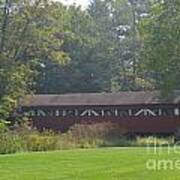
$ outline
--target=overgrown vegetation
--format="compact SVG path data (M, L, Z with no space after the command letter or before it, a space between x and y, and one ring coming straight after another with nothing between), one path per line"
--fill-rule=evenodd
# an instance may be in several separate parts
M41 133L35 130L19 129L15 131L9 131L11 130L1 128L0 135L0 154L4 154L20 152L35 151L64 150L62 149L87 148L106 147L110 147L117 146L115 147L142 146L169 146L173 145L174 141L174 137L152 137L154 136L148 137L143 137L137 136L132 139L127 137L123 135L124 131L116 125L111 123L103 123L99 124L81 125L76 125L70 129L67 133L61 134L55 133L51 131L45 131Z

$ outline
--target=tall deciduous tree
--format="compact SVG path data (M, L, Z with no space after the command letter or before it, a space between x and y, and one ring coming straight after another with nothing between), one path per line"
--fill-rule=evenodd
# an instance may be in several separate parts
M161 89L164 95L168 95L172 90L179 89L180 79L180 54L179 56L180 48L180 2L177 0L167 0L163 1L158 1L153 4L150 16L144 19L141 23L141 37L144 43L143 54L142 58L143 62L142 65L146 65L143 68L152 73L156 79L157 87Z
M56 33L57 21L52 17L48 16L48 12L52 10L53 4L46 0L18 0L14 1L10 0L6 0L1 2L0 25L0 83L0 118L4 118L8 116L8 115L17 104L17 100L22 96L31 90L33 81L32 80L34 76L37 72L36 70L37 66L41 64L43 60L48 58L52 59L57 63L66 58L65 54L61 51L62 39L56 37Z
M123 90L135 90L144 89L147 85L143 78L139 78L137 74L138 58L140 47L139 36L137 27L140 17L144 14L148 12L149 5L141 0L136 1L120 0L93 0L87 10L83 11L79 8L72 6L68 8L60 6L56 8L57 10L56 17L61 21L63 20L64 32L60 34L64 37L63 50L68 53L71 60L67 66L63 67L56 64L53 64L51 60L47 60L44 68L41 68L36 88L39 93L56 93L79 92L100 92L107 91L107 92ZM59 12L63 11L63 15Z

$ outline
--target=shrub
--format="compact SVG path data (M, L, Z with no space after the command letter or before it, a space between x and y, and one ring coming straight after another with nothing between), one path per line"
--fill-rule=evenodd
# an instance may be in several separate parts
M8 122L4 120L0 119L0 133L2 133L8 130L7 126Z
M74 139L69 136L70 135L65 134L55 133L52 131L45 131L41 132L41 133L35 130L31 131L29 131L21 132L21 136L23 137L24 143L24 149L26 149L28 151L45 151L54 150L67 149L71 149L76 147Z
M71 128L67 134L73 138L74 138L76 144L81 148L86 148L106 146L117 146L117 145L121 146L125 146L130 144L129 142L123 135L125 131L123 128L122 128L117 124L109 122L103 122L105 123L86 124L77 124L71 127Z
M174 137L170 136L171 137L159 137L153 136L143 137L137 136L139 137L136 137L135 145L140 146L169 146L174 144Z
M29 151L43 151L54 150L56 149L56 145L57 141L56 136L42 135L41 135L37 133L33 133L35 134L28 135L25 139L24 143L25 147L24 149L27 149Z
M17 134L13 132L7 131L3 131L5 132L1 132L0 135L0 154L14 153L17 152L22 151L22 141L21 137Z
M68 132L63 134L57 133L50 131L39 132L35 130L30 130L22 128L17 129L12 131L8 130L5 126L0 126L0 154L14 153L22 151L43 151L56 150L78 148L92 148L97 147L128 146L152 146L156 145L158 146L171 145L175 142L173 137L152 137L154 136L146 137L138 136L134 139L130 139L124 135L125 130L116 124L111 123L107 122L108 123L86 124L82 124L74 125Z

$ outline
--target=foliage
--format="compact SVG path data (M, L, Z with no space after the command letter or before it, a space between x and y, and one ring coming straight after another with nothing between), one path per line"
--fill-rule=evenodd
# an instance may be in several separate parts
M32 132L32 133L26 136L24 136L25 148L26 150L31 151L42 151L55 150L57 149L56 144L58 140L58 136L56 136L52 134L46 135L42 135L36 132Z
M19 99L25 95L25 94L30 93L34 86L34 79L37 75L38 67L43 63L44 59L53 59L54 63L59 64L67 58L65 54L61 49L62 39L56 38L55 34L57 33L57 27L59 32L61 24L57 24L57 20L52 16L47 16L48 12L52 12L51 11L54 5L46 0L38 0L32 1L22 0L18 0L14 2L10 0L6 0L8 1L3 1L0 7L0 66L0 118L6 119L18 104Z
M130 0L93 0L85 11L74 5L67 7L58 2L54 2L47 0L7 0L5 1L0 1L0 83L0 119L9 120L14 116L14 110L19 104L22 97L29 93L52 94L82 92L109 92L147 90L162 89L164 96L175 89L179 89L180 63L179 59L180 45L179 34L180 8L180 4L178 0L169 1L139 0L134 1Z
M169 1L158 1L154 3L152 7L151 14L141 22L141 27L140 25L141 33L141 37L143 42L142 57L142 62L141 64L144 70L148 71L154 74L156 81L157 85L156 87L161 89L164 96L166 96L174 90L179 88L180 64L179 54L180 50L180 4L178 0Z
M14 132L6 131L0 131L0 154L7 154L19 152L23 150L22 146L23 144L23 142L20 136Z
M171 146L175 143L174 141L174 137L162 137L150 136L144 137L138 136L134 136L134 138L130 138L125 134L127 130L123 129L116 124L110 123L106 123L74 125L68 132L63 134L57 133L50 131L39 132L35 130L28 130L23 128L14 130L10 130L6 128L0 128L0 154L7 154L20 152L43 151L61 150L68 149L88 148L107 147L133 147L140 146L138 147L145 146Z
M4 120L0 119L0 133L6 132L7 128L7 126L5 125L9 124L9 122Z
M63 21L62 25L63 33L58 33L58 37L63 37L63 50L69 55L70 59L69 63L64 66L60 66L47 59L44 67L39 69L40 73L37 79L37 83L36 88L38 93L51 93L55 94L59 93L86 92L108 92L124 90L132 90L151 89L151 81L145 80L144 77L137 75L137 67L140 43L138 38L137 25L134 21L139 18L141 14L148 10L148 3L140 1L133 5L126 0L121 0L111 1L107 0L103 1L99 0L93 0L87 10L83 11L78 7L72 6L65 8L62 6L56 6L55 11L57 11L56 15L61 23ZM140 77L142 82L147 81L141 85ZM140 13L140 7L144 8ZM135 17L136 12L138 12L138 16Z
M101 146L107 146L108 142L112 142L111 143L111 146L119 145L116 140L118 139L119 141L123 139L124 137L125 129L120 128L117 124L109 122L105 122L103 123L85 124L77 124L71 127L72 128L68 131L67 135L73 138L75 142L75 144L77 144L82 148L94 147ZM109 144L110 147L110 143Z
M136 139L135 144L138 146L146 146L150 147L150 146L154 147L155 146L159 147L166 146L168 147L173 145L174 143L174 138L173 136L165 137L161 136L163 137L153 136L147 136L143 137L137 136Z

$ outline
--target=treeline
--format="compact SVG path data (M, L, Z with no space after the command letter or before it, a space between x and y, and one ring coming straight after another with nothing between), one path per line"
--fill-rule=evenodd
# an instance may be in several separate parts
M41 93L52 94L82 92L111 92L162 89L165 94L179 88L180 62L180 4L179 0L166 0L162 1L144 0L93 0L87 9L83 10L79 7L73 6L66 7L59 2L54 2L46 0L0 0L0 107L0 118L3 119L8 116L12 109L17 105L20 98L29 93Z

